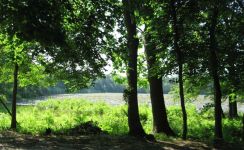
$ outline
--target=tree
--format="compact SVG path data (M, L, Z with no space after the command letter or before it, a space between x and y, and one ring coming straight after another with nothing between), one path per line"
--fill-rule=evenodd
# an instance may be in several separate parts
M127 73L128 83L128 117L129 133L130 135L144 137L145 135L145 131L144 131L140 122L138 106L137 89L137 55L138 50L139 40L137 37L137 33L136 28L137 28L135 14L135 5L136 1L128 0L123 0L124 18L125 24L127 31L127 39L128 59L128 69Z
M155 70L157 66L156 65L156 56L155 52L156 50L156 46L152 39L151 38L150 33L146 33L145 38L145 50L147 62L148 70L148 78L150 89L150 94L152 107L153 119L153 126L154 132L158 133L162 132L168 135L175 135L172 129L170 128L169 123L167 118L167 114L164 100L163 91L163 86L162 75L158 74Z
M5 59L5 63L11 63L6 66L12 66L13 68L13 91L12 102L11 125L11 129L16 129L17 125L16 116L16 106L17 94L18 82L19 64L20 64L22 60L20 58L22 57L23 59L23 56L21 56L21 52L23 47L23 45L18 45L18 41L15 39L11 39L15 42L9 43L8 42L10 41L4 40L2 39L2 35L0 39L4 41L0 43L2 47L4 45L5 56L6 55L10 54L9 55L10 58L6 57L3 57L7 59ZM9 37L4 37L7 38ZM11 53L12 52L14 53Z
M163 92L163 79L162 81L163 76L159 70L160 66L159 68L160 63L158 59L158 56L160 52L166 50L162 48L158 50L157 40L158 42L160 37L157 33L157 24L156 22L160 19L154 16L154 9L150 3L149 2L151 1L142 1L144 2L140 5L139 12L140 16L141 24L145 26L145 28L143 32L142 32L144 48L147 65L147 76L149 84L150 90L150 95L152 107L153 121L153 131L156 133L165 133L166 135L170 135L174 136L175 134L172 129L171 129L168 121L166 109Z
M179 23L177 18L177 14L176 7L179 2L175 3L175 1L173 0L171 0L170 5L172 10L171 11L173 28L174 44L174 50L176 51L177 57L178 69L179 87L179 91L181 106L182 110L183 122L183 133L182 135L183 139L186 139L187 133L187 115L185 105L184 91L183 82L183 55L181 50L178 44L179 44L179 40L180 36L179 34L180 34L178 29L179 27Z
M242 51L243 47L242 41L243 39L243 32L241 28L241 20L243 12L239 4L235 1L231 1L226 3L223 9L222 9L219 17L221 21L219 23L219 30L217 33L217 38L219 43L219 47L221 55L222 60L220 64L220 68L224 68L226 69L220 73L223 79L222 84L223 85L222 92L223 96L228 97L229 101L229 118L235 118L238 116L237 109L237 102L242 92L240 92L243 88L242 81L243 63L242 59L243 55Z
M17 3L8 0L6 1L0 1L2 9L0 10L2 15L0 19L0 23L2 26L2 30L11 36L15 35L23 41L38 41L43 48L37 49L33 52L34 55L41 54L45 56L49 56L48 59L43 59L41 64L46 66L46 71L55 75L61 80L65 80L66 85L72 90L76 90L82 87L86 87L93 83L96 78L103 76L104 69L103 69L110 55L105 55L106 57L102 56L103 53L107 54L112 48L114 38L112 34L114 23L114 8L113 4L117 2L116 0L112 1L106 0L102 1L88 0L82 2L76 1L66 1L62 0L53 2L49 0L39 0L37 1L27 0Z
M0 56L0 62L5 62L0 64L2 72L0 82L7 84L8 83L13 83L12 94L12 111L11 116L12 114L11 127L12 129L16 129L17 125L16 116L16 106L18 90L18 87L22 86L22 87L30 85L39 85L44 84L49 85L50 82L45 82L46 73L44 75L44 71L40 66L37 59L33 59L31 55L28 55L31 53L27 53L28 50L34 48L36 44L26 43L28 42L23 42L15 36L13 37L12 38L6 35L2 34L0 34L0 41L1 39L0 45L2 52L3 55Z
M31 53L32 57L39 55L43 56L39 63L45 67L45 71L53 75L60 80L64 80L71 90L75 90L82 87L86 87L93 83L96 78L103 75L103 68L106 64L105 58L100 55L112 47L113 37L111 33L113 30L114 22L112 2L107 0L103 1L88 0L83 2L73 1L59 1L41 0L35 1L29 0L25 0L21 2L16 2L2 0L0 3L0 14L4 14L0 16L1 33L5 34L12 38L15 36L21 40L21 42L37 42L41 45L32 51L26 51L26 53ZM17 63L15 74L17 80L18 68ZM13 94L17 93L15 88ZM18 84L16 79L15 83Z
M217 49L216 32L216 28L218 21L217 21L219 13L219 4L218 0L217 0L211 9L211 14L209 15L210 19L209 32L209 54L210 52L209 59L209 63L211 75L212 78L214 83L214 93L215 111L215 138L217 139L221 139L223 138L222 127L222 121L221 94L221 89L218 71L219 65L217 64L219 64L216 53L217 53Z

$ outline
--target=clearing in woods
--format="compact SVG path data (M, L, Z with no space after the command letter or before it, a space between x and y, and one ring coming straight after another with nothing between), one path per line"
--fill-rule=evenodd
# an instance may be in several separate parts
M42 97L37 98L33 100L25 100L21 102L17 103L20 104L34 104L34 103L49 99L65 99L80 98L88 100L92 102L103 101L109 104L114 105L120 105L125 104L125 101L123 99L123 93L79 93L77 94L59 94L50 96ZM213 103L210 99L210 97L203 95L199 95L196 99L192 99L190 100L186 99L186 102L189 103L193 104L198 108L196 109L201 109L205 104L209 103ZM166 106L179 105L180 105L180 103L179 99L177 99L173 98L173 95L169 94L164 94L164 97ZM138 95L138 100L139 104L150 104L150 94L147 94L141 93L139 94ZM222 107L225 112L229 111L228 110L228 100L226 100L222 103ZM242 103L238 103L238 111L244 113L244 104Z

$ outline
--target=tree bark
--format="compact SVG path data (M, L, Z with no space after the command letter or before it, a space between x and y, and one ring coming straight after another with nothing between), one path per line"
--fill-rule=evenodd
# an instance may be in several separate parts
M233 89L230 93L230 94L232 93L236 94L235 93L238 89L238 79L236 77L238 73L236 72L235 67L236 69L235 64L236 60L237 61L236 59L238 54L234 51L230 51L228 55L228 61L229 67L227 68L229 72L229 79L231 83L232 89ZM229 98L229 118L234 119L232 118L237 118L238 116L236 96L234 96L234 97L230 95Z
M12 116L11 125L11 129L14 129L15 130L17 125L16 116L16 104L17 94L18 78L18 71L19 67L17 63L15 63L14 72L14 77L13 92L12 107Z
M137 136L142 137L146 136L145 132L140 122L138 105L137 90L137 60L139 40L137 37L136 24L134 12L134 7L132 3L134 1L130 0L123 0L124 14L124 19L127 30L127 38L128 58L128 68L127 72L128 84L128 116L129 134L133 136Z
M210 65L210 70L212 78L214 82L214 92L215 110L215 138L216 140L221 139L223 138L222 127L222 116L221 109L222 111L221 104L221 88L219 79L218 68L218 63L216 51L217 51L217 44L215 34L216 34L216 30L218 14L218 8L216 3L212 11L212 15L210 15L211 19L209 31L210 43L209 47L210 53L210 59L209 57Z
M177 55L177 60L179 71L178 69L179 85L179 91L181 106L182 110L183 126L183 131L182 138L185 139L186 139L187 135L187 115L185 105L184 93L183 80L183 65L182 56L182 52L178 44L179 42L179 36L178 25L177 14L176 10L175 1L173 0L171 0L171 9L172 9L171 13L173 21L173 25L174 43L174 49Z
M238 117L237 108L237 101L235 100L235 96L234 98L231 96L229 96L229 118L234 119L232 118L237 118Z
M152 107L153 119L153 129L155 133L165 133L165 134L170 136L174 136L175 134L171 128L170 129L169 123L167 118L167 114L165 104L163 92L163 84L161 75L155 71L156 63L156 46L154 42L152 41L151 37L147 32L144 36L145 53L147 62L148 70L148 79L150 87L150 95Z
M183 131L182 138L185 139L186 139L187 133L187 115L185 105L184 93L183 84L183 72L182 70L183 66L181 62L179 65L179 81L180 97L181 104L183 119Z

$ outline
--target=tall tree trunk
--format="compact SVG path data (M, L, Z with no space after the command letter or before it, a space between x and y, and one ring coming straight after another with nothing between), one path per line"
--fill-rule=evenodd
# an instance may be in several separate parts
M237 118L238 117L237 108L237 100L236 102L235 97L229 96L229 118Z
M138 136L143 137L146 135L140 122L138 106L137 89L137 60L139 40L136 36L137 36L136 28L136 24L134 12L134 7L132 3L134 1L130 0L123 0L124 14L125 23L127 30L127 38L128 58L128 69L127 73L128 83L128 116L129 134L133 136Z
M210 40L209 51L210 49L210 59L209 57L210 63L210 70L212 78L214 82L214 92L215 110L215 137L217 141L217 139L221 139L223 138L222 127L221 103L221 90L218 72L218 63L216 51L217 51L217 44L215 34L216 34L216 30L218 14L218 9L216 3L212 11L212 15L210 15L211 19L211 22L209 30Z
M233 91L230 91L235 94L235 93L238 89L238 79L236 77L238 73L236 72L235 67L236 69L235 64L236 60L237 61L236 59L238 54L234 51L233 53L233 51L229 53L228 56L229 59L228 60L229 67L227 68L229 72L229 77L232 87ZM229 118L237 118L238 116L237 106L236 95L235 96L229 95Z
M152 107L153 119L153 128L154 132L159 133L164 133L167 135L173 136L175 135L172 129L170 128L169 123L167 118L167 114L164 100L163 89L163 85L162 78L159 73L156 72L154 67L156 67L156 46L154 42L152 41L151 37L147 32L145 36L144 34L144 38L145 52L147 61L148 71L148 79L150 87L150 95Z
M15 63L14 72L14 79L13 92L12 107L12 116L11 125L11 129L16 129L17 122L16 119L16 104L17 94L18 78L18 71L19 67L17 63Z
M177 55L177 59L179 70L178 69L179 85L179 91L181 106L182 110L183 126L183 131L182 138L185 139L186 139L187 133L187 115L185 105L184 93L183 82L183 66L182 57L182 53L178 44L179 42L179 36L178 25L177 14L176 10L175 1L173 0L171 0L171 9L172 9L171 13L173 21L174 46L175 51Z
M179 88L181 105L183 118L183 131L182 138L185 139L186 139L187 133L187 115L185 105L184 93L183 84L183 73L182 69L183 67L182 63L179 63Z

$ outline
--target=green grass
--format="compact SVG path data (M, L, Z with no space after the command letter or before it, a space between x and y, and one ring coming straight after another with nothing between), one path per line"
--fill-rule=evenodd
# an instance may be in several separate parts
M50 100L38 103L36 106L18 106L17 110L18 132L32 134L43 134L47 128L51 128L55 132L65 132L71 128L84 122L91 121L96 122L98 126L110 134L115 135L127 134L128 130L127 118L126 114L127 110L127 106L113 106L103 103L93 103L80 99L67 99L65 100ZM188 123L188 137L192 139L207 140L212 140L213 138L214 123L213 110L209 110L202 113L198 112L193 105L187 105ZM228 141L240 141L242 123L240 118L235 120L223 119L224 138ZM177 106L168 107L168 116L170 124L174 131L181 137L182 128L181 109ZM143 127L147 133L151 133L152 129L152 119L151 108L147 105L140 105L140 116ZM0 106L0 131L7 130L10 125L10 116ZM158 138L164 139L166 137L162 135L157 135Z

